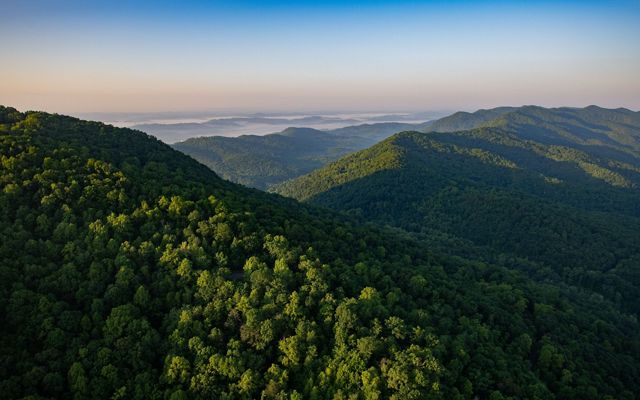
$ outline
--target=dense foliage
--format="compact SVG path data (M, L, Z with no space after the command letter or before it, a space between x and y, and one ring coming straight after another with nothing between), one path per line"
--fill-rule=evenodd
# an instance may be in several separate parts
M512 107L499 107L494 109L480 110L472 113L460 111L448 116L436 120L430 121L423 125L423 129L411 129L409 130L435 132L453 132L472 129L480 127L508 113L513 113L519 109Z
M640 391L640 327L636 317L621 312L614 303L590 291L558 283L538 283L515 270L476 261L434 254L423 244L399 232L364 227L292 201L227 183L198 163L143 133L44 113L20 113L10 108L0 108L0 314L0 392L4 398L73 398L182 399L186 398L341 399L503 398L634 399Z
M628 164L630 159L626 153L631 145L636 151L640 151L637 138L638 115L627 110L609 110L591 106L583 109L567 108L552 109L530 106L520 108L503 107L473 112L458 112L443 118L418 124L400 123L380 123L356 125L325 131L308 128L289 128L279 133L261 136L249 135L234 137L213 136L205 137L196 137L177 143L173 147L191 156L207 166L222 177L237 183L260 189L271 189L282 182L299 177L355 151L367 148L395 133L403 131L436 132L454 132L484 127L498 127L511 131L518 131L520 137L562 146L579 147L603 157L619 159ZM146 131L154 134L155 128ZM225 120L216 120L219 124Z
M629 311L640 313L640 190L640 115L626 110L578 109L545 110L537 107L528 107L505 115L484 128L450 133L400 133L369 149L353 154L310 174L281 185L275 189L280 193L355 214L367 219L401 227L420 234L434 246L453 255L465 253L491 261L516 257L535 261L538 265L526 268L538 278L565 282L598 292Z
M400 123L379 123L350 126L333 130L324 131L308 128L289 128L279 133L261 136L247 135L236 137L225 137L217 136L192 138L180 143L176 143L173 147L189 155L209 167L223 178L248 186L263 189L310 172L347 154L370 146L394 133L417 126Z

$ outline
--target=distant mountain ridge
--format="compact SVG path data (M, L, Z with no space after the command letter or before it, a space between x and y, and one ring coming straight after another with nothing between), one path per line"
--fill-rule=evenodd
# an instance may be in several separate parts
M448 132L466 130L476 128L495 119L518 109L517 107L499 107L487 110L483 109L471 113L469 112L460 111L448 116L425 123L424 129L415 129L419 131L423 130L427 131Z
M484 127L501 128L519 132L521 138L530 137L535 140L544 140L548 144L579 146L603 156L619 153L615 158L629 162L630 158L623 153L638 151L638 140L628 133L628 127L638 122L638 113L624 109L608 110L593 106L582 109L572 108L545 109L537 106L502 107L470 113L458 112L443 118L422 123L388 122L356 125L329 130L321 130L310 128L288 128L276 134L262 136L248 135L225 139L214 137L193 138L174 144L174 148L192 156L218 173L226 179L263 190L316 169L349 153L366 148L395 133L403 131L438 132L452 132ZM607 121L609 126L596 125L593 120L599 115ZM552 118L545 124L554 124L549 128L545 128L544 117ZM291 139L278 138L277 135L290 137Z
M173 143L195 137L204 136L219 136L234 137L244 134L269 134L290 126L305 127L327 130L371 122L391 122L385 118L392 118L392 116L367 117L355 118L349 115L339 116L326 115L286 116L253 114L255 115L214 118L203 122L145 123L134 124L131 128L138 129L155 136L168 143ZM407 118L415 118L428 113L420 114L399 116L395 118L403 121Z
M353 124L360 122L356 119L314 115L289 118L270 116L252 115L254 116L232 117L216 118L203 122L159 123L149 123L132 125L132 129L138 129L158 137L166 142L171 143L197 136L210 136L214 135L229 136L229 132L245 132L259 127L272 131L284 126L296 125L301 126L309 125L330 128L336 125Z
M548 141L552 139L557 143L601 144L617 142L624 146L630 146L636 150L640 148L637 128L640 123L640 111L636 112L624 108L608 109L593 105L583 108L562 107L558 108L545 108L537 106L507 107L502 107L486 110L479 110L473 113L459 112L447 117L425 123L423 129L415 129L419 131L452 132L484 127L501 127L516 131L524 138L531 134L531 139L538 140L545 136Z

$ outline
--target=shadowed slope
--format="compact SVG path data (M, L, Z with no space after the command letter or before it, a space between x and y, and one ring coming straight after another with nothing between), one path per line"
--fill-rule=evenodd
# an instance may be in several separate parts
M624 147L623 157L630 157L624 162L617 158L608 159L586 151L587 147L561 145L520 137L520 132L503 125L499 128L483 128L453 133L428 133L408 132L397 134L373 147L353 154L302 177L284 183L274 188L278 193L361 216L365 219L404 228L415 233L440 232L498 252L528 258L551 268L550 277L597 290L613 299L620 298L630 310L640 311L635 300L640 293L637 281L637 264L640 253L640 164L630 148ZM616 282L617 289L611 290L610 282Z

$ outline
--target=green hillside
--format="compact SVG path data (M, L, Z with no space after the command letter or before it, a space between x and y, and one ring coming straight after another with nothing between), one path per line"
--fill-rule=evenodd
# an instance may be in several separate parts
M607 109L592 105L584 108L572 108L566 107L549 109L537 106L509 107L500 107L493 109L477 111L473 113L459 112L443 118L422 124L420 128L411 130L426 132L453 132L484 127L498 127L517 133L518 137L550 144L566 145L580 148L588 152L594 151L605 157L614 158L626 158L624 153L632 151L637 159L640 149L640 112L635 112L625 109Z
M176 149L189 155L209 167L223 178L254 188L265 189L282 182L305 174L347 154L370 146L392 134L415 126L410 124L396 123L378 123L353 126L327 131L323 131L309 128L289 128L279 133L261 136L247 135L236 137L223 137L219 136L194 138L172 145Z
M494 109L480 110L472 113L460 111L445 117L425 123L421 129L413 129L411 130L422 131L452 132L477 128L506 114L518 110L514 107L499 107Z
M545 109L541 107L527 106L519 109L515 112L507 113L484 125L505 128L518 133L519 137L539 141L547 144L566 145L575 147L590 154L624 162L637 163L640 156L640 112L635 112L625 109L606 109L595 106L590 106L582 109L572 108Z
M360 216L366 220L397 226L424 235L437 247L452 254L459 254L463 251L457 240L462 240L470 253L492 261L512 257L524 258L540 264L530 270L533 275L594 290L635 313L640 312L637 301L640 285L640 157L636 151L640 129L638 114L623 110L599 110L603 115L592 115L589 109L575 110L574 114L589 114L569 124L565 115L570 112L528 107L486 124L495 126L450 133L429 133L407 132L395 135L379 144L346 157L321 169L276 187L278 193ZM546 122L537 125L531 114Z
M607 110L593 106L582 109L569 108L549 109L532 106L522 107L502 107L470 113L458 112L440 119L419 124L397 123L363 124L325 131L308 128L289 128L279 133L261 136L247 135L236 137L213 136L192 138L172 146L204 164L225 179L248 186L264 190L288 180L304 175L350 153L367 148L395 133L403 131L438 132L453 132L484 127L497 127L518 132L520 138L579 148L589 153L626 162L632 162L640 150L637 134L638 114L627 110Z
M479 261L441 255L403 233L386 229L368 228L322 210L225 182L204 166L143 133L57 115L0 107L0 315L0 388L3 398L222 399L425 399L503 398L634 399L640 391L640 338L637 317L622 311L615 301L561 282L533 280L516 270Z

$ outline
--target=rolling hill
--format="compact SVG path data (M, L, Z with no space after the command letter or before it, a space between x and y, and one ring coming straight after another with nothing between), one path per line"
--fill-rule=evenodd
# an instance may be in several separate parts
M232 138L218 136L193 138L173 145L175 149L189 155L210 168L224 178L253 188L267 189L273 185L307 173L339 158L344 155L370 146L396 132L409 128L415 128L415 125L400 123L379 123L352 126L328 131L324 131L308 128L289 128L279 133L261 136L247 135Z
M459 112L443 118L418 124L390 122L358 125L324 131L308 128L289 128L279 133L261 136L247 135L236 137L209 136L192 138L172 145L177 149L193 157L210 168L224 178L251 187L266 190L273 186L313 171L352 152L364 149L396 133L403 131L438 132L453 132L483 127L501 128L519 132L519 137L525 139L531 135L532 140L550 144L578 147L590 154L611 158L627 163L634 158L623 155L630 150L639 152L638 141L628 136L638 123L636 114L627 110L606 110L593 106L582 109L568 108L556 109L551 113L542 107L527 106L523 107L503 107L471 113Z
M201 122L157 123L146 123L133 125L132 129L138 129L155 136L168 143L173 143L185 140L192 137L217 135L226 136L234 136L240 133L252 132L257 134L257 130L264 132L271 132L292 125L328 128L356 123L360 121L355 119L327 116L302 116L286 118L270 115L255 114L251 116L215 118L207 121Z
M472 113L461 111L445 117L425 123L422 129L413 129L419 131L452 132L471 129L479 127L517 109L516 107L499 107L497 108L485 110L483 109Z
M275 192L304 201L361 216L364 220L400 227L430 239L445 238L431 245L454 254L462 251L459 241L464 242L474 256L493 261L511 257L524 258L540 265L529 268L530 274L594 290L634 312L640 312L636 299L640 293L639 271L640 261L640 154L637 150L640 139L640 114L625 110L608 110L592 107L585 109L545 109L538 107L526 107L500 114L497 119L480 122L481 128L445 133L403 132L370 148L350 155L311 173L275 187Z
M517 268L444 254L398 230L363 226L353 219L224 181L203 165L142 132L40 112L22 112L0 106L0 314L0 390L5 398L245 399L450 398L635 399L640 391L640 329L637 318L614 300L577 284L528 277ZM397 137L382 143L398 150ZM399 161L402 152L384 157ZM491 157L488 165L501 164Z

